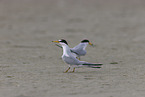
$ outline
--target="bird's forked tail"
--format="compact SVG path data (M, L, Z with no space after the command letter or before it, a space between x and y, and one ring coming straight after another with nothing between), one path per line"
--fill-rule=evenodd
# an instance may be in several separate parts
M85 63L81 65L86 66L93 68L102 68L100 67L104 64L100 63Z

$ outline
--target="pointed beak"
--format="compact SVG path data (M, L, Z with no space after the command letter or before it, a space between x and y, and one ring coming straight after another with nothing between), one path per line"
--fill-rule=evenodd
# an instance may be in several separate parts
M93 46L94 45L90 42L89 41L89 45Z
M53 42L60 43L59 41L51 41Z

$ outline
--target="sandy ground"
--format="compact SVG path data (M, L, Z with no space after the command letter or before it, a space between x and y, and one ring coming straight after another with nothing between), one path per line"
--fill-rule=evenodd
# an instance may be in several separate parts
M144 97L145 95L145 20L145 0L0 0L0 97L75 97L139 97ZM75 73L62 73L68 66L64 64L62 60L61 61L62 50L50 41L63 38L67 40L70 47L77 45L82 39L86 38L96 45L95 47L87 46L87 55L81 58L83 60L93 62L101 62L105 65L100 69L82 68L78 68Z

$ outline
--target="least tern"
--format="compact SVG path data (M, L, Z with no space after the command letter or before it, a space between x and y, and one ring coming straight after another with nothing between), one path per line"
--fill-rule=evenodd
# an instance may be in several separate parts
M94 45L89 41L90 40L85 39L80 42L82 43L80 43L76 46L73 48L71 48L71 51L75 57L76 56L80 61L80 56L85 56L87 52L86 53L86 48L88 44L92 46Z
M80 56L85 56L87 52L86 49L86 48L88 44L92 46L94 45L89 41L90 40L85 39L80 42L82 43L80 43L76 46L72 48L70 48L70 49L73 55L79 59L80 61ZM57 46L62 48L62 47L56 44Z
M69 65L69 67L65 72L65 73L69 71L70 67L73 67L73 71L72 72L76 71L75 70L75 67L88 66L86 67L97 68L101 68L101 65L104 65L100 63L90 63L85 61L81 61L77 59L77 58L73 56L67 42L65 41L67 40L62 39L58 41L51 41L54 42L59 43L62 47L63 48L63 52L62 59L65 63Z

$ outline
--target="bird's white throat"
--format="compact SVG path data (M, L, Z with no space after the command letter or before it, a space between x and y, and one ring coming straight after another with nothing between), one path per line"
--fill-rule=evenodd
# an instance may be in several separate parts
M71 53L69 46L65 44L62 44L63 50L63 56L66 55L64 56L69 56Z

